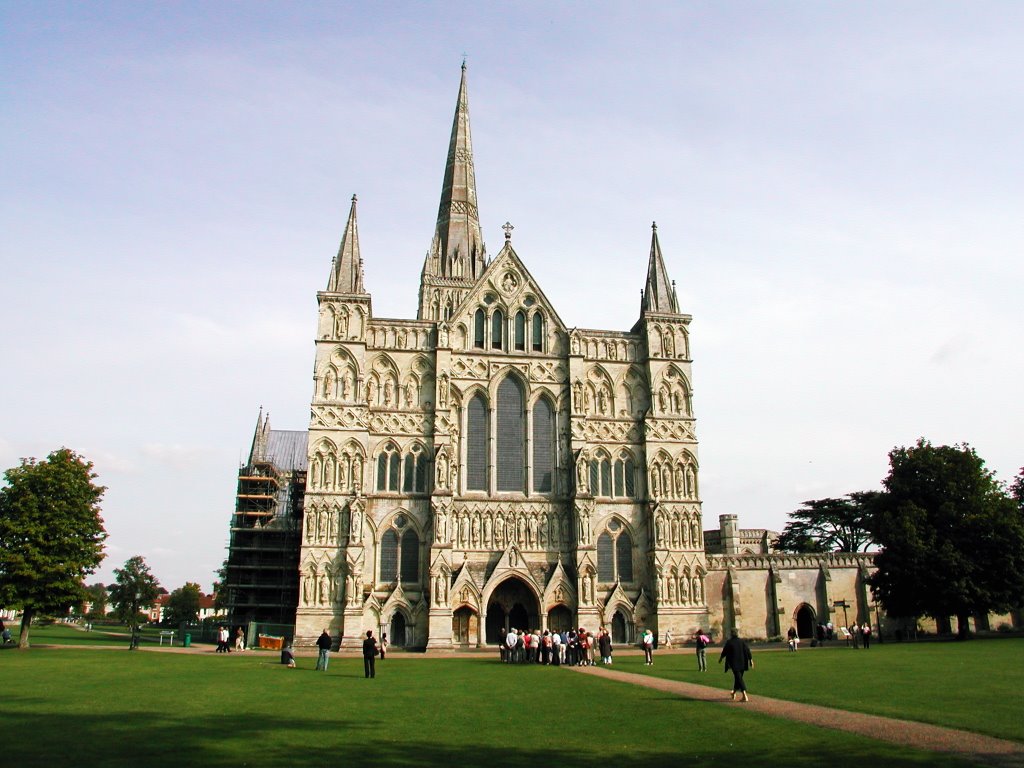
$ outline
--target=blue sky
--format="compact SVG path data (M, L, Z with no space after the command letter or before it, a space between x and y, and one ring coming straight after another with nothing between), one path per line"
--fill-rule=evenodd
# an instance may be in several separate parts
M92 458L108 491L103 509L110 540L101 580L133 554L143 554L168 589L194 579L208 587L225 551L237 465L245 456L261 404L277 429L304 429L308 420L317 290L324 287L353 193L358 193L361 245L376 316L414 317L419 273L433 230L462 56L466 54L481 219L492 255L500 248L504 221L513 222L516 250L569 326L628 330L637 317L653 219L684 310L693 315L692 346L705 527L716 528L718 514L739 513L742 526L779 528L802 500L879 487L890 449L924 436L937 443L969 442L1004 481L1020 469L1024 247L1024 167L1020 139L1024 115L1024 4L1007 2L761 3L21 3L0 1L0 229L0 361L0 466L66 445Z

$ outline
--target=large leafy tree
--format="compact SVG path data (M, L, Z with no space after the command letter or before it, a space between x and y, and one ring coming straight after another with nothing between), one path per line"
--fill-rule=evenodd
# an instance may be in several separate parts
M85 577L94 572L104 557L103 543L107 536L100 513L100 503L105 487L94 484L93 464L67 448L60 448L41 461L29 457L4 473L6 484L0 491L0 604L23 610L19 647L28 648L31 622L39 614L64 613L84 598L83 584Z
M168 597L165 612L165 621L171 624L179 624L185 622L196 622L198 618L202 593L199 585L188 581L185 585L172 591Z
M90 609L87 615L91 618L104 618L108 597L107 587L101 583L96 583L85 587L85 591L86 595L85 600L91 604Z
M132 647L135 647L139 628L146 618L141 609L145 606L151 605L160 593L160 585L150 570L143 557L138 555L127 559L123 568L114 569L115 583L109 587L110 601L114 608L114 614L117 619L127 625L132 631Z
M957 616L961 636L967 636L967 619L972 615L1004 611L1019 604L1024 594L1024 522L1019 504L1009 496L973 449L966 445L935 446L922 438L912 447L895 448L890 454L890 472L884 483L887 492L879 498L874 528L876 540L882 549L875 562L877 570L870 579L873 591L891 615L902 617L931 616L935 618Z
M880 494L876 492L856 492L841 498L829 498L805 501L800 509L790 513L790 519L776 543L776 549L787 552L853 552L864 551L872 544L871 523L875 503Z

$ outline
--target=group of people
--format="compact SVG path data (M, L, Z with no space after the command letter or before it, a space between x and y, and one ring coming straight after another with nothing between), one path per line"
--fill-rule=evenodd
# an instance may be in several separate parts
M230 653L232 649L230 642L230 633L227 627L222 625L218 627L216 653ZM240 626L236 629L233 650L238 651L245 651L245 637L243 628Z
M858 648L862 646L866 649L870 648L873 632L871 624L867 621L860 625L856 622L851 623L849 627L839 627L837 631L831 622L817 625L817 641L822 643L836 639L837 633L839 638L845 641L848 647Z
M602 664L611 665L613 649L611 634L602 626L596 634L581 627L560 632L552 630L522 630L511 627L499 646L501 661L507 663L535 663L556 666L564 665L577 666L590 666L595 664L595 654L599 654Z
M383 633L379 641L373 636L373 630L367 630L362 645L362 654L364 662L364 674L366 678L375 678L375 663L378 655L381 661L385 659L389 645L386 632ZM327 671L329 662L329 655L333 645L333 641L327 628L324 628L316 643L319 652L315 671ZM295 667L294 652L289 643L282 651L281 663L291 667Z

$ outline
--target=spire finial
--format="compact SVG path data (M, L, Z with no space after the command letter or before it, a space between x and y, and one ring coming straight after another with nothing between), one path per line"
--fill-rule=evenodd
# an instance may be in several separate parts
M657 226L656 221L652 221L652 230L656 232L657 230Z
M507 242L511 241L512 231L514 227L510 222L506 221L506 223L502 227L505 233L505 241Z
M353 194L351 198L351 201L354 205L357 201L357 195L355 194Z

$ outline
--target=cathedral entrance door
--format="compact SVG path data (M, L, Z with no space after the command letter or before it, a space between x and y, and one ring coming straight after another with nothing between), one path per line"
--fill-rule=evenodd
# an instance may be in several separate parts
M799 608L796 613L796 624L798 636L802 639L813 639L815 636L815 624L814 613L812 609L808 604L804 603Z
M555 632L566 632L573 627L572 615L571 611L566 607L562 605L558 605L551 609L548 615L548 629Z
M391 621L390 628L390 633L389 644L398 647L404 647L406 644L406 622L404 616L400 613L395 613Z
M525 630L539 627L539 605L533 593L521 579L510 578L499 585L492 594L488 603L486 625L487 643L500 643L510 628Z
M453 639L456 644L464 646L474 644L478 642L478 617L476 613L468 607L464 606L453 612Z
M625 644L629 642L627 634L627 627L625 619L620 611L616 611L613 616L611 623L612 641L616 644Z

